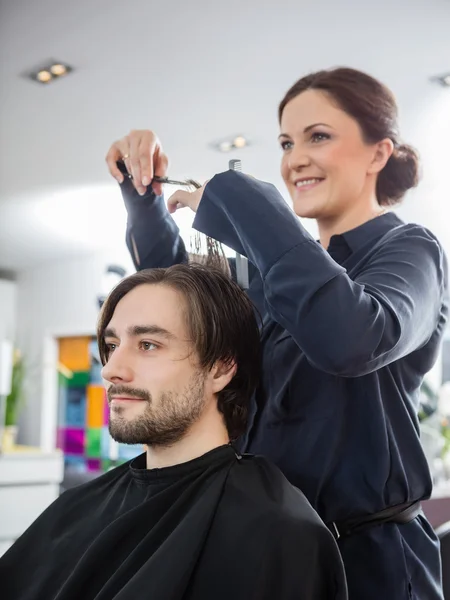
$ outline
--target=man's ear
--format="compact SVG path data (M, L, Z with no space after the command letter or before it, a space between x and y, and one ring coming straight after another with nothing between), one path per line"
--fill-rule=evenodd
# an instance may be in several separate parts
M235 361L227 362L221 361L217 361L211 370L210 374L211 378L212 391L216 394L223 390L230 382L236 374L237 369L237 365Z
M372 161L369 167L369 173L376 174L380 172L386 165L394 150L394 145L391 139L387 138L374 145L374 153Z

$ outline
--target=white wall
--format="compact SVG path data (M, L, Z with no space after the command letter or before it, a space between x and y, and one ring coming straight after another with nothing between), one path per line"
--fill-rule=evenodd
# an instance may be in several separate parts
M52 360L51 347L49 355L48 341L55 337L75 335L89 335L95 333L98 310L97 297L101 290L104 271L108 264L120 264L130 273L134 271L126 251L122 250L107 255L99 254L51 263L19 273L17 284L18 299L17 306L17 343L27 360L26 404L20 419L19 442L31 445L45 445L48 449L48 439L43 441L44 432L56 431L56 407L49 405L49 401L53 402L53 398L47 398L43 395L45 378L57 369L53 358L52 364L46 364L46 360Z
M422 176L419 186L406 197L399 210L400 215L404 220L420 223L430 228L437 236L450 257L450 195L448 182L449 162L450 112L450 89L437 86L431 86L416 99L414 110L401 114L401 132L405 142L410 143L418 150L421 158Z
M4 339L13 342L15 337L16 313L17 291L16 283L8 280L0 279L0 340Z

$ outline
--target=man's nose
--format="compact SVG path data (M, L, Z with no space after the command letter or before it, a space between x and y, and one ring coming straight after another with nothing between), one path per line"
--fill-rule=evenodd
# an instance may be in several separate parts
M128 383L133 380L133 370L127 359L124 351L121 352L120 349L116 349L111 355L108 361L104 366L101 373L103 379L112 383L126 382Z

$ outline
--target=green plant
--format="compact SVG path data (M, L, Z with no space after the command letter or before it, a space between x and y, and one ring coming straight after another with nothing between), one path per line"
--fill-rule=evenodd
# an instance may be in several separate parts
M441 423L441 432L444 439L444 446L442 452L442 457L444 457L450 450L450 421L447 419L443 419Z
M18 419L24 396L23 384L25 375L25 370L23 358L18 351L15 352L12 374L11 392L6 399L5 426L13 426L17 424Z
M421 392L420 396L419 417L419 421L423 422L437 411L438 407L439 397L437 393L433 389L425 379L422 383L420 391Z

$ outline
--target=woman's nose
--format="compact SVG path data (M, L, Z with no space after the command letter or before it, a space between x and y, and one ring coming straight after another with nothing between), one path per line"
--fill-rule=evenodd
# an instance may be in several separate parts
M304 148L300 146L294 146L289 154L288 159L288 165L291 170L297 171L302 169L310 164L310 159Z

